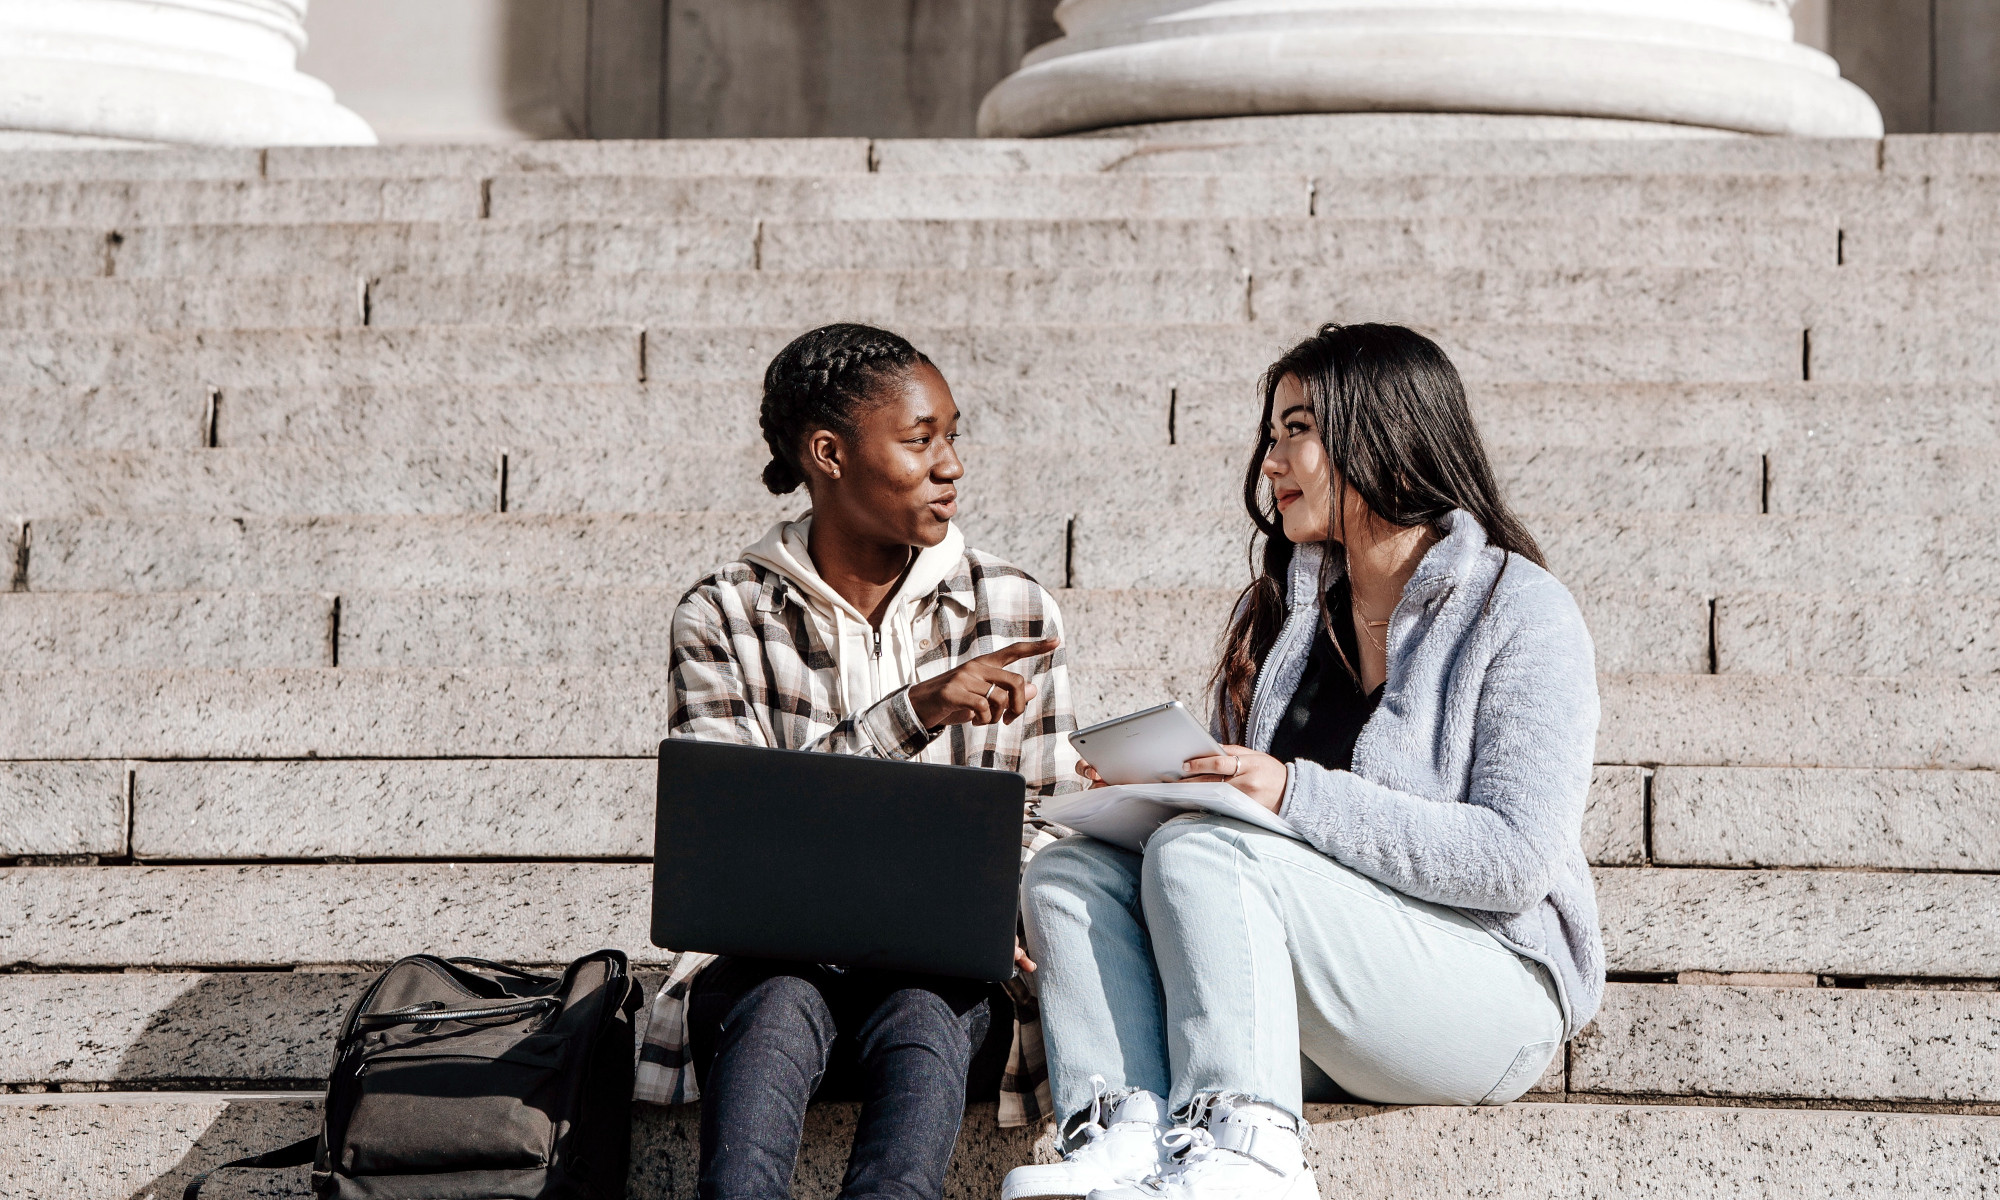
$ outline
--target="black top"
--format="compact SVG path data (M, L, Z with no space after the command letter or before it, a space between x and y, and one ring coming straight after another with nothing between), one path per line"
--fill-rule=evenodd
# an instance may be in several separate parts
M1360 656L1351 613L1350 589L1344 577L1328 592L1326 612L1329 618L1316 632L1302 676L1273 737L1268 753L1282 761L1309 760L1331 770L1351 770L1355 743L1380 701L1382 688L1364 694L1354 674L1343 664L1324 625L1331 623L1349 662L1359 671Z

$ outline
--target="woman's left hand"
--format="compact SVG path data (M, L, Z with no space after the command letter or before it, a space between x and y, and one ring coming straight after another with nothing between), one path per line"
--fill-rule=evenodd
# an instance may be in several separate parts
M1239 745L1227 745L1222 756L1209 756L1188 760L1184 765L1184 782L1219 781L1229 783L1256 803L1275 813L1280 810L1288 778L1288 768L1285 763L1269 755Z

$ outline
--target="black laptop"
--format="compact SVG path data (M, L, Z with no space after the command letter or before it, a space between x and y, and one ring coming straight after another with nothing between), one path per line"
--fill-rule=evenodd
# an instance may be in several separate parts
M1025 779L1016 773L670 738L660 746L652 941L673 949L1002 981L1012 976Z

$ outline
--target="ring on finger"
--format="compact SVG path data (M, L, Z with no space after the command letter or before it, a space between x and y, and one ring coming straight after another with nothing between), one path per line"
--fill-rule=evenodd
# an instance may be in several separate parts
M1240 755L1232 755L1232 771L1230 777L1233 778L1240 774L1241 770L1241 764Z
M982 698L990 700L992 694L997 686L997 682L989 683L989 688Z

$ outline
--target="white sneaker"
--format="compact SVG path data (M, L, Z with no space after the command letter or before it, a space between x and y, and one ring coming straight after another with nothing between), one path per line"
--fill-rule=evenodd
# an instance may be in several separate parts
M1092 1079L1098 1090L1086 1121L1071 1136L1075 1144L1060 1164L1028 1165L1012 1169L1003 1180L1002 1200L1048 1200L1085 1197L1094 1191L1132 1186L1158 1173L1166 1165L1171 1151L1163 1147L1162 1136L1170 1124L1163 1097L1141 1089L1114 1099L1105 1095L1101 1075Z
M1131 1187L1097 1191L1088 1200L1320 1200L1316 1177L1306 1164L1297 1121L1282 1110L1265 1103L1246 1103L1230 1096L1211 1096L1197 1105L1183 1123L1168 1134L1162 1143L1180 1149L1180 1155L1155 1176Z

